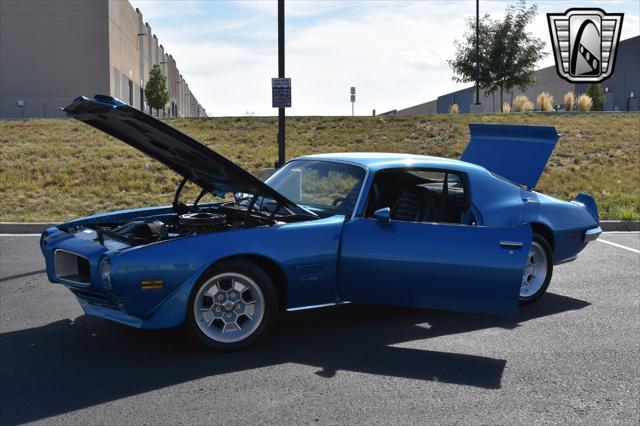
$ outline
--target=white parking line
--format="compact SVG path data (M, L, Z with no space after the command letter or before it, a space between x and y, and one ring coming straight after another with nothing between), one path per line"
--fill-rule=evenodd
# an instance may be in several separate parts
M639 250L629 247L612 242L606 240L600 239L595 240L604 243L620 248L636 253L640 254L640 250Z
M0 234L0 237L28 237L39 236L42 234L20 234L2 233L4 234Z

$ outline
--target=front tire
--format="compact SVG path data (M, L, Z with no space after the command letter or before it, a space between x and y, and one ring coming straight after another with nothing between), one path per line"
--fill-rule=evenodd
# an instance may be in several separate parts
M219 264L207 271L200 279L192 292L188 309L188 324L194 336L202 343L211 348L224 351L240 350L253 345L260 337L266 333L274 321L277 310L277 295L272 281L264 271L253 263L242 260L236 260Z
M533 303L546 292L553 274L553 260L550 246L546 240L541 235L534 233L526 265L523 274L519 300L521 305Z

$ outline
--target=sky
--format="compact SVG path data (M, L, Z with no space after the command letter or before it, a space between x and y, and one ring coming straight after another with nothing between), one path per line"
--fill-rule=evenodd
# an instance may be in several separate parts
M285 0L286 77L292 78L292 108L287 109L287 115L351 115L349 88L354 85L357 91L355 115L371 115L374 108L378 113L404 108L432 100L443 94L469 86L452 82L452 73L446 61L454 56L454 39L461 39L466 28L465 19L475 16L475 0L364 1ZM277 115L277 110L271 107L271 77L277 77L277 2L273 0L129 0L133 6L139 8L166 51L174 57L191 90L210 116ZM547 42L546 57L540 61L539 67L554 65L545 13L550 12L560 13L572 7L599 7L608 12L625 13L621 40L640 34L640 1L601 0L593 1L538 0L539 15L530 28L530 32ZM480 0L480 13L496 18L503 16L508 1Z

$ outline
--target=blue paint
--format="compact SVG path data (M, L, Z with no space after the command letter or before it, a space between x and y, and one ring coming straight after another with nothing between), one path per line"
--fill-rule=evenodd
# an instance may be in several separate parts
M41 245L50 281L66 285L76 293L86 313L139 328L164 328L178 325L184 321L194 286L205 271L217 262L236 256L259 257L280 270L286 295L282 308L292 309L347 301L498 314L513 314L517 311L518 291L526 258L531 241L532 226L548 230L553 240L553 260L558 262L576 255L584 248L583 231L598 226L597 205L591 196L582 193L572 202L561 201L511 183L495 175L499 170L522 183L537 181L555 141L556 129L525 126L473 126L476 137L467 151L476 161L490 166L492 173L483 166L463 161L417 155L372 153L326 154L300 157L304 159L344 162L361 166L366 172L359 199L352 217L338 215L322 219L312 218L300 222L231 230L170 239L136 247L117 246L111 249L78 231L79 227L120 223L136 218L169 220L176 217L173 208L168 206L118 211L81 218L49 229L43 233ZM363 217L367 198L377 171L400 168L444 169L454 172L466 179L476 226L378 220ZM55 276L54 253L59 249L78 254L88 259L91 279L88 286L82 287L62 282ZM507 147L509 157L492 158L481 151L494 149L494 143L507 144L508 135L516 135L517 140ZM100 260L109 256L111 266L110 287L104 285L99 271ZM162 288L150 290L141 288L141 281L162 280ZM521 247L504 247L503 241L521 243ZM518 170L510 164L529 164Z
M498 314L516 314L523 268L526 262L531 240L531 231L528 225L509 228L491 228L487 227L393 221L382 223L374 219L359 218L345 224L344 228L339 285L339 294L342 299L358 302ZM500 245L500 241L521 242L523 247L514 249L505 248Z
M554 127L510 125L480 124L470 124L471 140L461 158L464 161L480 165L498 175L529 188L535 187L557 142L559 135Z

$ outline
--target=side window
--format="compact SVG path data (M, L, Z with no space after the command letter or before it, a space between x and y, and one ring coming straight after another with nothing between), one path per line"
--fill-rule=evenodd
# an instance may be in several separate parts
M444 170L426 169L393 169L380 172L375 176L368 202L365 216L370 217L377 208L390 207L392 220L416 222L434 222L460 224L469 222L469 218L465 216L470 207L468 191L466 187L466 179L460 174Z

